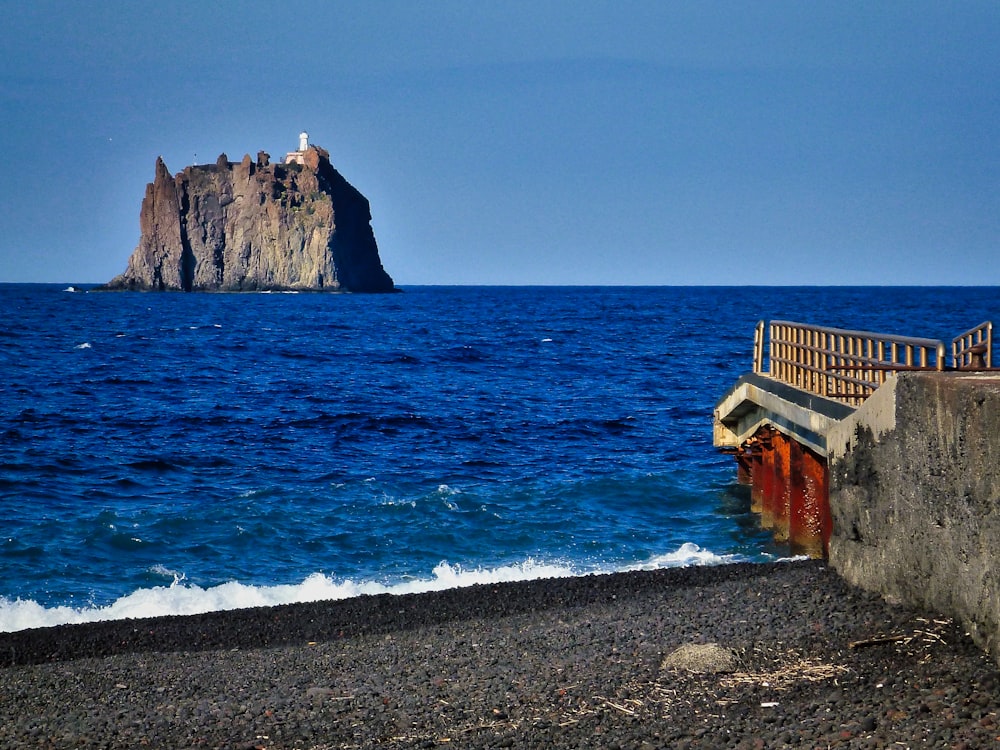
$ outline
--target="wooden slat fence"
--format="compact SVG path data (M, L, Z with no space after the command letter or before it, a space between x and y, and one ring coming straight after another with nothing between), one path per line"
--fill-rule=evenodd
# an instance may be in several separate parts
M945 370L945 344L937 340L808 325L787 321L776 320L769 323L768 372L764 372L763 320L758 324L755 336L754 369L795 387L855 406L859 405L893 374L900 371Z

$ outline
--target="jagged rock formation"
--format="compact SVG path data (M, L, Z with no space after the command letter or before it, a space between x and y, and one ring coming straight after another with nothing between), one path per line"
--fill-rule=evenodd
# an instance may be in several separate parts
M147 186L140 216L141 238L128 263L127 270L107 284L104 289L210 291L303 290L378 292L394 291L394 283L381 264L372 228L369 201L332 167L327 150L312 146L302 153L302 164L271 164L268 154L260 151L255 162L247 154L240 163L231 163L223 153L214 165L190 166L172 177L161 157L157 159L154 181Z

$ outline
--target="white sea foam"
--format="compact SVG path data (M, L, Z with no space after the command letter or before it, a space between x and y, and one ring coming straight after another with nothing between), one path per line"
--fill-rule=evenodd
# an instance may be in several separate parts
M87 342L78 345L73 348L78 349L88 349L92 348L92 347L91 343Z
M151 573L174 578L170 585L139 589L104 607L43 606L33 601L0 597L0 632L98 621L174 615L193 615L207 612L315 601L344 599L364 595L421 593L475 585L552 578L563 578L591 574L737 562L740 558L734 555L718 555L687 542L674 552L654 556L644 562L620 567L583 569L568 564L528 559L519 563L489 568L468 568L443 561L434 567L431 577L410 579L389 584L372 581L337 580L324 573L314 573L298 584L258 586L232 582L205 588L186 582L184 574L161 566L150 568Z
M742 557L732 554L720 555L702 548L695 544L689 542L683 544L675 551L653 556L643 562L626 567L625 570L651 570L674 567L683 567L701 565L715 565L733 563L741 561Z
M805 561L811 559L808 555L792 555L794 556L778 557L773 561L779 563L786 562L790 562Z

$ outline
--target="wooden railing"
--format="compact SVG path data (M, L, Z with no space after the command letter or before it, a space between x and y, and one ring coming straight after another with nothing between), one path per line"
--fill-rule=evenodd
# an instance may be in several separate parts
M855 406L859 405L893 374L900 371L945 370L945 344L937 340L815 326L779 320L771 322L769 328L768 372L764 373L764 321L759 322L755 335L754 369L800 389Z
M992 323L987 321L953 339L952 344L952 355L953 367L960 370L977 369L992 369Z

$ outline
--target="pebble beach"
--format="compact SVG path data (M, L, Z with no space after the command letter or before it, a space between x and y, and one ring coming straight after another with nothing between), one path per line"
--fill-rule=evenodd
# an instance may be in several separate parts
M0 634L0 748L436 748L978 748L1000 746L1000 675L995 664L949 619L897 606L846 584L821 561L683 568L478 586L414 595L387 595L189 616L70 625Z

